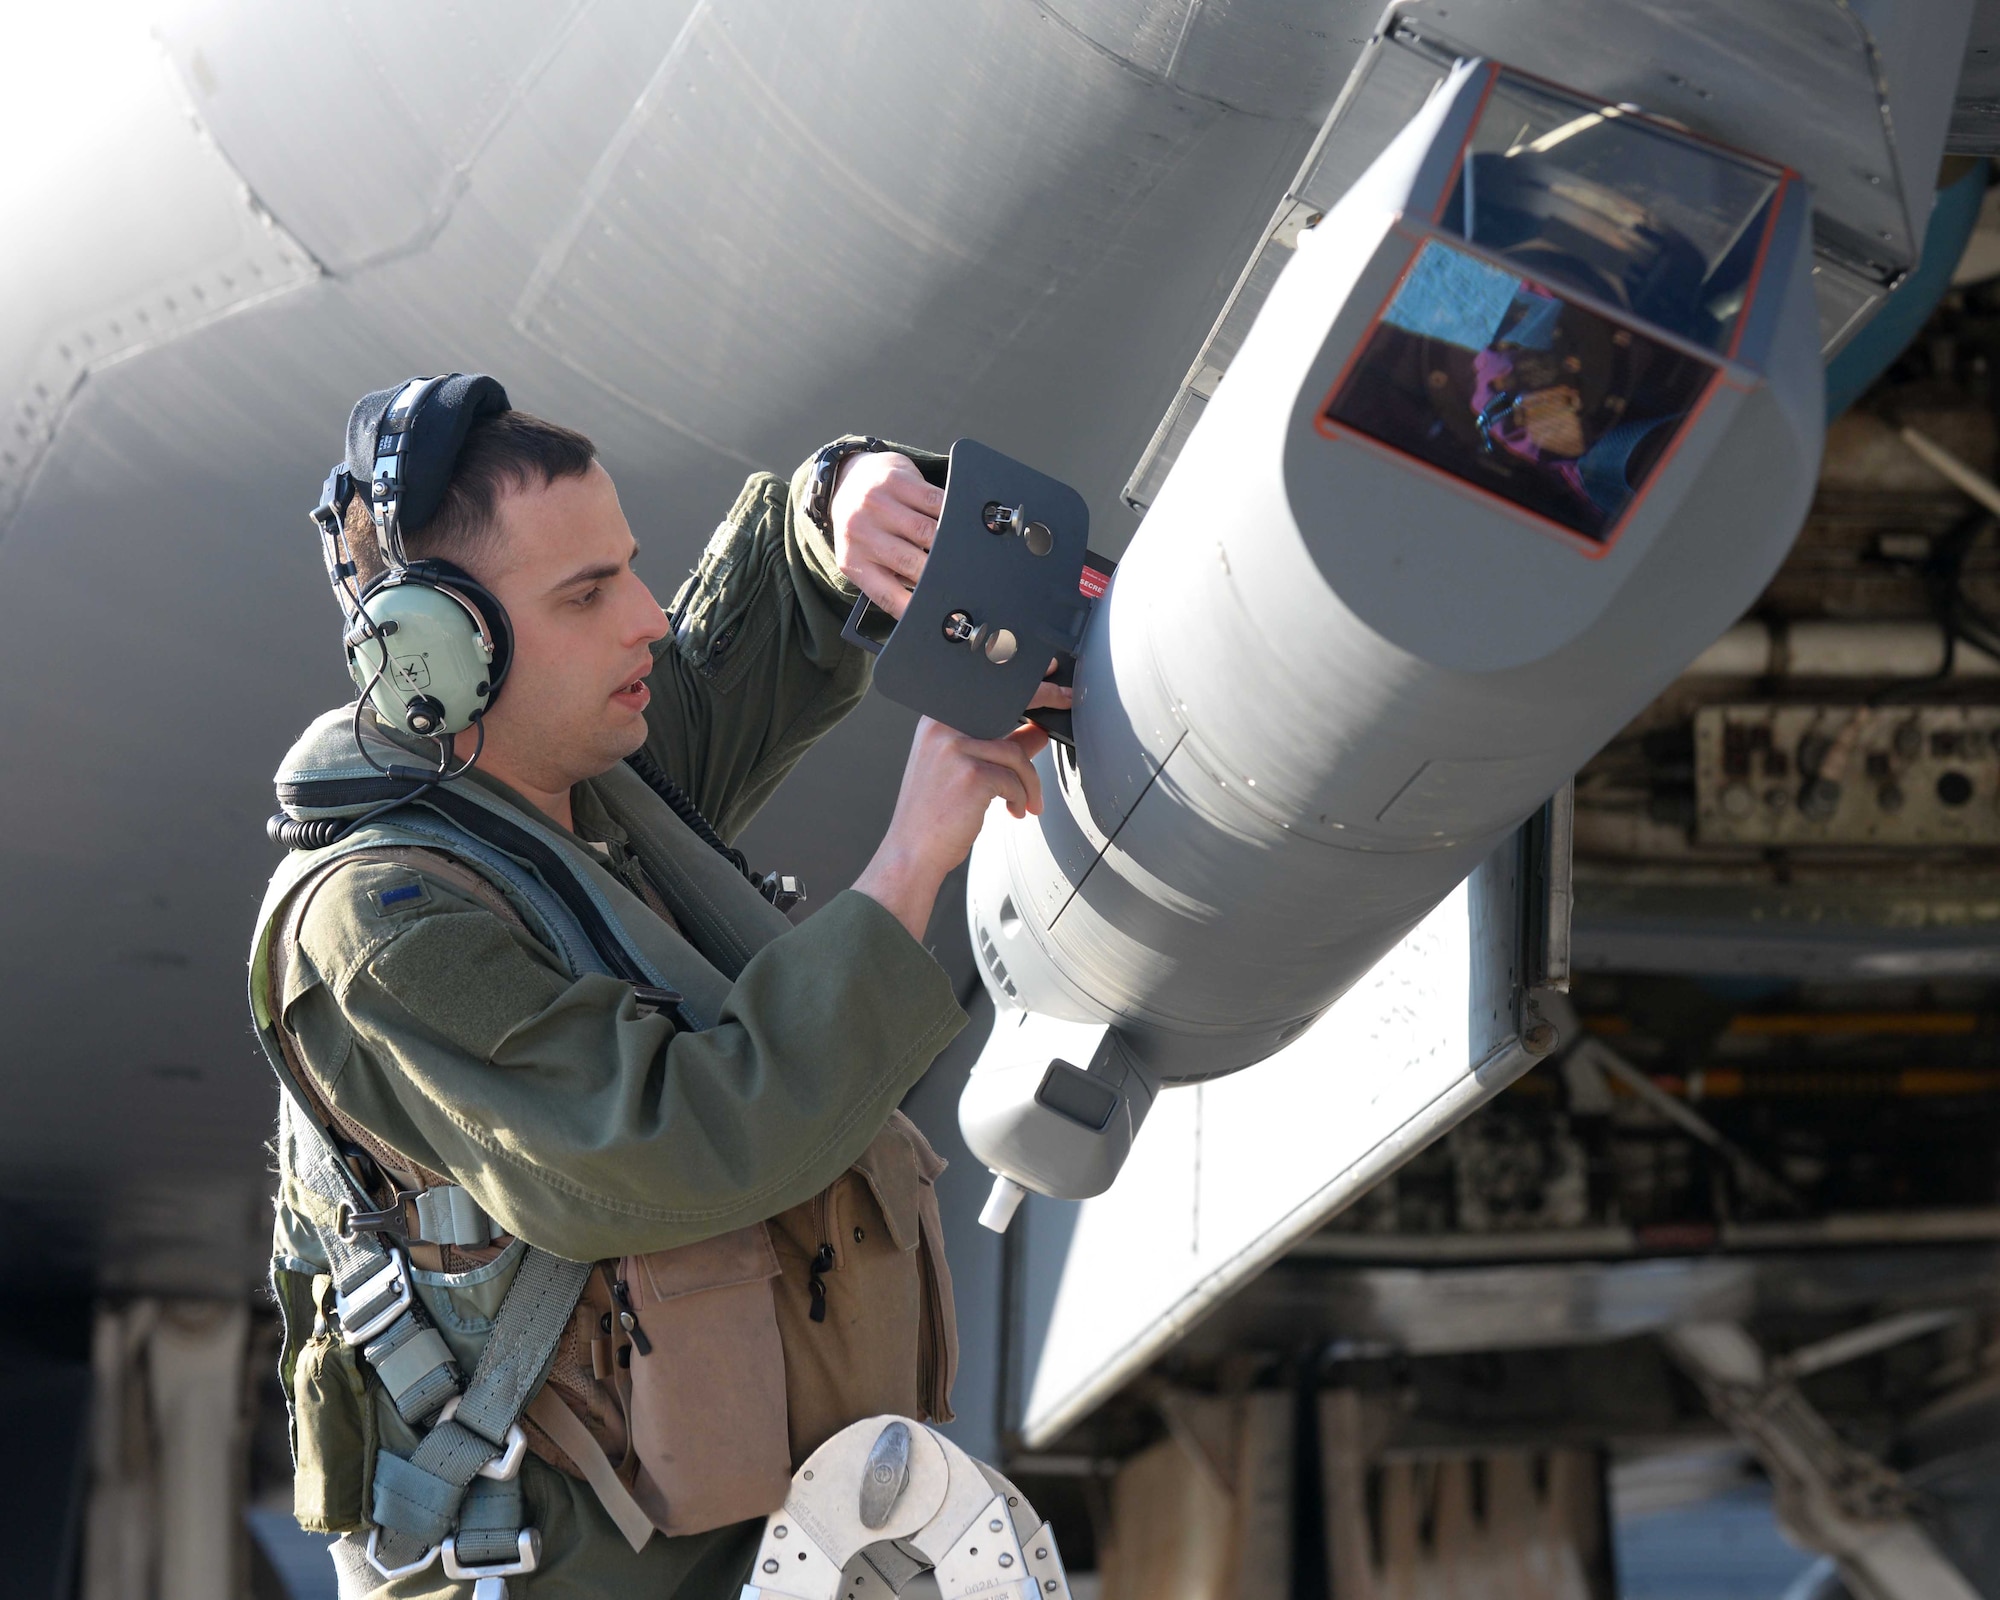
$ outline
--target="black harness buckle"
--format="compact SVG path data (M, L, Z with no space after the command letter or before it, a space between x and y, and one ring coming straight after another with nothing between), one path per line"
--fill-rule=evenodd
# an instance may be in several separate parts
M362 1233L387 1234L405 1247L413 1242L406 1207L416 1200L419 1190L397 1190L389 1208L377 1211L361 1212L343 1206L338 1228L342 1236L351 1239Z

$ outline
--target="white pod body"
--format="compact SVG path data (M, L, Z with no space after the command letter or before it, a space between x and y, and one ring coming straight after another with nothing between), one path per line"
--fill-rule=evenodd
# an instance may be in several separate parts
M1553 278L1522 276L1506 309L1479 308L1504 257L1437 222L1478 172L1492 190L1521 148L1479 150L1498 69L1465 65L1318 227L1305 235L1186 445L1090 622L1076 672L1075 758L1044 756L1045 815L1023 822L993 811L974 851L968 895L973 942L998 1005L1112 1028L1126 1058L1160 1081L1192 1082L1256 1063L1304 1030L1741 612L1778 567L1810 504L1824 432L1808 199L1794 175L1770 180L1757 259L1732 323L1698 319L1699 340ZM991 1106L963 1120L976 1153L1048 1193L1047 1175L1009 1155L1047 1107L996 1122ZM1564 191L1553 143L1529 202ZM1546 369L1562 380L1532 390L1508 373ZM1605 449L1565 456L1594 430Z

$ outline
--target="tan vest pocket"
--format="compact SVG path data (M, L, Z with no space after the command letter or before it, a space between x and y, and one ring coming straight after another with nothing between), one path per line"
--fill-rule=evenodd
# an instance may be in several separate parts
M788 1445L785 1363L771 1287L780 1267L764 1223L690 1245L622 1260L618 1268L637 1328L631 1335L629 1420L639 1470L632 1494L659 1528L671 1535L692 1534L768 1513L784 1501L792 1468Z
M322 1533L352 1532L367 1525L378 1440L374 1408L369 1399L358 1354L335 1335L320 1332L300 1350L294 1370L295 1448L295 1518L306 1531Z
M939 1422L955 1420L949 1399L956 1374L958 1354L953 1287L945 1253L942 1220L934 1183L947 1166L912 1120L900 1111L892 1113L883 1132L856 1165L880 1207L896 1243L906 1251L915 1249L920 1293L918 1345L918 1394L925 1421Z
M949 1389L955 1349L950 1290L931 1181L944 1166L912 1124L898 1112L852 1168L819 1196L776 1217L771 1224L784 1272L778 1286L779 1321L785 1344L793 1458L798 1462L842 1427L870 1415L894 1413L922 1420L950 1420Z

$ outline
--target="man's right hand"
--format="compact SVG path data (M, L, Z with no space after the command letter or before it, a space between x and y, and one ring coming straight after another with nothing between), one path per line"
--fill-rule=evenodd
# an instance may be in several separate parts
M1032 761L1049 740L1041 729L1025 724L1001 740L975 740L927 717L919 722L890 826L879 849L852 887L881 903L921 941L944 878L967 857L992 800L1001 799L1017 819L1042 811L1041 783Z

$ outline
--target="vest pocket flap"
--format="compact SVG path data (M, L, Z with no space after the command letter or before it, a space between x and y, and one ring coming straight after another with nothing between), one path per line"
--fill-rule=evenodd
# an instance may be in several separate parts
M621 1266L633 1298L633 1324L616 1360L629 1374L628 1410L631 1445L641 1469L630 1485L634 1499L661 1530L671 1536L698 1533L769 1513L784 1502L792 1469L788 1440L787 1363L773 1295L780 1264L763 1223L686 1246L626 1259Z
M765 1223L761 1222L692 1244L654 1252L636 1258L637 1273L627 1272L643 1297L660 1303L707 1290L762 1281L779 1275L780 1266Z
M922 1137L906 1119L900 1127L894 1117L855 1163L855 1168L868 1184L896 1246L905 1252L916 1248L920 1235L920 1187L922 1176L918 1148Z
M924 1181L932 1184L949 1167L949 1162L937 1153L919 1127L902 1111L898 1110L891 1113L887 1126L906 1133L915 1150L920 1174Z

